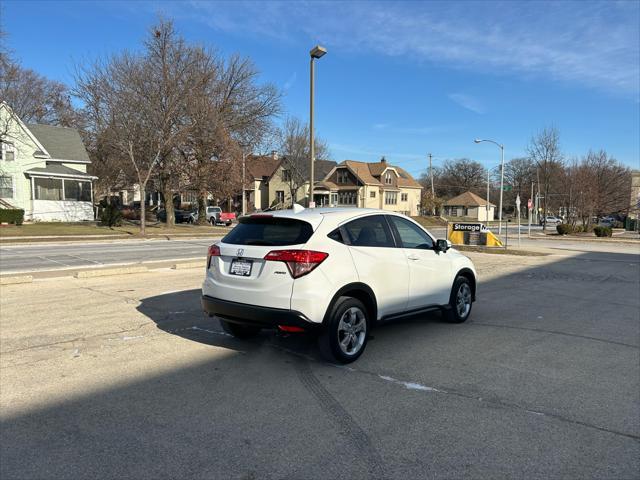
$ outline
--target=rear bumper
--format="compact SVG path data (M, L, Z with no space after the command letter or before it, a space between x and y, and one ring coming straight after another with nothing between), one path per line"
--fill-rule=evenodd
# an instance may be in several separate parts
M296 326L309 330L320 327L320 324L312 322L303 314L297 311L259 306L223 300L205 295L201 299L204 312L212 316L214 315L222 318L230 322L266 328L274 328L279 325Z

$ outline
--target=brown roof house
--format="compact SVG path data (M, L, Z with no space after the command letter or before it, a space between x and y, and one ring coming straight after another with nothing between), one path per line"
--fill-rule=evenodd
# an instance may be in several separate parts
M263 210L269 207L271 203L269 196L269 182L274 173L280 166L282 160L276 151L272 151L270 155L249 155L246 160L246 181L244 191L246 197L247 211Z
M352 206L364 208L375 208L398 212L413 216L418 215L421 197L422 187L410 174L400 167L390 164L384 157L378 162L370 163L352 160L346 160L337 165L327 174L325 178L314 187L314 199L317 206Z
M471 192L468 191L444 202L444 215L447 217L468 217L474 220L483 221L494 220L495 216L495 205L489 202L488 205L486 200Z

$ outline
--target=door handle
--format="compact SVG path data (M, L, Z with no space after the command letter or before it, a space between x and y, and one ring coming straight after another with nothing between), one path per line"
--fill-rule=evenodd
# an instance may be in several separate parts
M412 254L407 257L410 260L419 260L420 258L420 257L414 254Z

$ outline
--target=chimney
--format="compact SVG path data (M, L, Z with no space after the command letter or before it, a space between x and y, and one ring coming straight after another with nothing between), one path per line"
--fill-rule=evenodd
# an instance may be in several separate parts
M385 156L382 156L381 160L380 161L381 163L386 164L386 160Z
M271 154L272 159L277 160L278 160L279 156L277 151L272 149Z

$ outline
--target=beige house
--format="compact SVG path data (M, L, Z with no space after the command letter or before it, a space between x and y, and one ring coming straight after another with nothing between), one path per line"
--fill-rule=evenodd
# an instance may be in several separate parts
M495 216L495 205L491 203L487 206L486 200L471 192L469 191L464 193L444 202L444 216L449 217L467 217L479 221L483 221L494 220Z
M297 203L306 207L308 205L309 187L309 182L303 180L309 178L309 163L308 159L300 159L294 160L289 158L283 158L282 162L278 166L269 181L269 197L273 203L289 208L293 203ZM337 164L333 161L316 159L314 163L314 179L323 179ZM318 182L315 182L314 190L318 188Z
M334 167L321 182L316 185L314 194L316 206L335 206L340 207L353 206L363 208L374 208L392 211L414 216L419 215L422 187L410 174L400 167L389 164L383 156L382 161L372 163L350 160L346 160Z
M275 151L268 155L249 155L246 159L246 181L244 191L246 199L247 211L263 210L269 207L272 203L270 196L270 180L280 165L282 160Z

